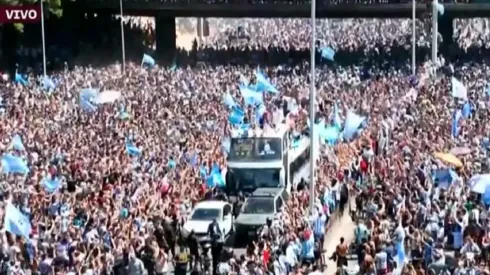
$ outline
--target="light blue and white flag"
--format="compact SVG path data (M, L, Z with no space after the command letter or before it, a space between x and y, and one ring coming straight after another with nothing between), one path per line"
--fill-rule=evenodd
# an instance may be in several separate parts
M445 10L444 5L438 2L436 5L437 5L436 7L439 15L441 16L444 15ZM432 3L435 4L435 2Z
M52 92L55 88L56 87L55 84L51 78L47 76L44 76L42 82L42 87L45 92L48 93Z
M14 79L15 83L20 84L22 84L24 86L28 85L28 81L20 74L16 72L15 74L15 78Z
M437 182L438 184L437 186L442 189L447 190L458 177L454 170L450 169L438 169L432 173L432 178L433 182Z
M142 152L142 150L134 145L132 142L128 141L127 140L125 146L127 154L129 154L131 156L140 156Z
M1 161L2 165L2 172L8 174L8 173L25 174L29 173L29 169L27 165L27 162L22 159L19 157L9 154L4 154L2 157Z
M255 110L255 121L258 125L259 124L263 116L266 112L267 110L263 103L262 105L257 106Z
M365 117L362 117L354 113L350 110L349 110L346 117L345 122L343 133L343 137L347 140L350 140L357 132L366 119Z
M244 114L239 112L237 109L234 109L231 113L228 118L229 123L233 125L239 125L243 123L244 118Z
M455 110L455 111L453 114L451 126L451 136L454 138L458 137L459 133L459 121L462 117L462 113L461 110Z
M61 186L61 180L58 178L54 178L54 179L49 176L48 176L44 178L41 183L47 193L53 193L57 191Z
M19 134L16 134L13 138L12 140L11 147L12 148L15 150L20 151L25 151L25 147Z
M151 68L151 67L155 66L156 63L155 62L154 58L149 55L145 54L144 53L142 60L142 64L140 65L146 65Z
M275 86L267 79L263 73L258 70L255 72L256 80L256 91L259 92L269 92L277 94L279 92Z
M486 206L490 205L490 185L486 186L484 193L482 197L482 201Z
M247 87L243 86L242 85L239 89L241 94L244 99L244 102L246 106L251 106L263 104L263 93L254 91Z
M243 74L240 74L239 80L240 84L241 85L245 86L249 86L250 82Z
M342 127L342 122L339 114L339 110L338 107L337 102L334 103L333 118L333 126L340 130Z
M31 224L29 218L26 216L12 204L13 203L8 202L5 210L4 227L8 232L17 236L21 236L28 240L30 239L29 235L31 232Z
M95 105L88 101L81 99L80 100L80 107L83 111L91 113L91 112L95 112L97 109L97 107Z
M452 91L452 96L455 98L464 99L462 100L467 100L467 89L460 81L453 77L452 77L451 81Z
M463 105L462 114L463 118L468 119L470 117L471 113L471 105L469 101L468 101Z
M329 126L331 127L326 127L320 134L321 137L330 145L334 145L338 140L340 136L340 132L338 128L334 126Z
M232 108L237 105L235 101L232 96L231 96L229 92L228 92L224 95L223 99L224 101L224 105L228 108Z
M88 112L95 112L97 109L96 105L93 103L97 97L98 93L99 92L95 89L89 88L85 89L82 89L80 93L80 107L83 111Z
M82 89L80 93L80 98L81 98L88 101L93 101L97 98L98 92L96 89L90 88L85 88L87 89Z
M334 61L335 53L335 51L330 47L325 47L321 49L321 56L322 58L327 60Z

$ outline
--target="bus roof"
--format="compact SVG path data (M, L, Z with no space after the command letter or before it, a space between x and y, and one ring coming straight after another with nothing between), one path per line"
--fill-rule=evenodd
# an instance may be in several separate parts
M269 127L265 127L265 129L255 128L257 129L236 129L232 130L231 137L234 138L245 138L250 137L261 138L259 137L268 138L283 138L284 136L290 129L289 125L285 124L280 124L274 128Z
M241 161L233 162L229 162L228 161L227 166L231 168L246 169L281 169L284 163L280 160L276 160L278 161L260 162L239 162Z

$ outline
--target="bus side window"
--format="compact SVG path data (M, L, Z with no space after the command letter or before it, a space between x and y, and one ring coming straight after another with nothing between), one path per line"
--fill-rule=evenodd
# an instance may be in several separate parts
M227 195L233 194L236 193L239 187L234 174L232 171L228 170L225 177L225 183Z
M309 160L310 154L310 148L307 148L298 158L291 163L290 168L290 172L289 174L291 183L292 182L294 182L294 174L298 172Z

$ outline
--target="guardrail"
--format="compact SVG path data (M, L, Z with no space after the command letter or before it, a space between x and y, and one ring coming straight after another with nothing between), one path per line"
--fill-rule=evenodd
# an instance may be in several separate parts
M221 5L263 5L278 4L285 5L283 4L294 5L310 5L312 0L306 0L123 0L123 2L142 3L153 3L176 4L198 4ZM412 0L316 0L316 3L322 5L376 5L391 4L389 5L398 4L407 4L412 3ZM455 4L490 3L490 0L439 0L439 3ZM76 0L83 3L110 2L119 3L119 0ZM422 0L415 0L419 4L430 4L432 1Z

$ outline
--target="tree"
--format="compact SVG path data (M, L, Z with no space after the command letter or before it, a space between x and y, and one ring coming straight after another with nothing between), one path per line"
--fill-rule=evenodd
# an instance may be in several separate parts
M44 4L44 12L45 16L50 17L48 16L53 15L58 17L62 16L62 11L63 13L61 2L61 0L43 0ZM38 4L40 0L0 0L0 5L29 5ZM17 29L22 32L23 28L23 24L14 24L16 28Z

